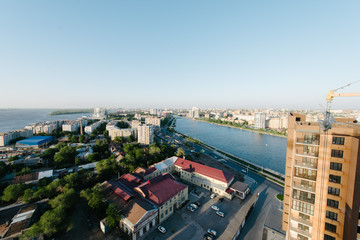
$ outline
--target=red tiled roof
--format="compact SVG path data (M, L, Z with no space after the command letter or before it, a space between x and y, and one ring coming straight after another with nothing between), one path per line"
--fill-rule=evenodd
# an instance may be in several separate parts
M116 194L121 197L124 201L128 201L130 198L134 196L129 190L120 183L116 181L109 181L110 186L111 185L110 189Z
M151 200L153 202L158 206L161 206L183 190L187 188L187 186L178 182L176 182L172 176L168 173L165 173L154 178L140 185L137 189L143 193L147 199Z
M221 170L217 169L204 165L184 159L180 158L178 158L175 163L175 167L176 166L180 167L183 170L189 172L195 172L202 175L218 180L225 183L229 183L234 177L234 176Z
M131 190L141 184L141 180L140 178L135 176L131 174L124 174L124 175L120 177L117 181L119 182Z

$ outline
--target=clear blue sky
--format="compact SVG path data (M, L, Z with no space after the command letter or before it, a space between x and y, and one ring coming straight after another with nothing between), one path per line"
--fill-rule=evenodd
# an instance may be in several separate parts
M229 1L194 0L170 1L141 0L127 1L26 1L5 0L0 2L0 108L50 108L91 107L95 106L114 107L207 107L248 108L319 108L325 105L325 95L330 90L360 79L360 1L267 1ZM333 108L360 108L360 98L346 98L334 100ZM345 92L360 92L360 82L342 91Z

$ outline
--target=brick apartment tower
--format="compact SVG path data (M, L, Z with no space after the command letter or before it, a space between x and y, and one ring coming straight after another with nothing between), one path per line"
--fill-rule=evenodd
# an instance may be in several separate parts
M339 123L333 124L332 129L325 132L315 122L306 122L305 115L290 113L286 160L286 170L284 196L283 223L283 229L288 240L317 240L360 239L359 207L360 203L360 157L359 153L360 125L353 123L353 119L335 119Z

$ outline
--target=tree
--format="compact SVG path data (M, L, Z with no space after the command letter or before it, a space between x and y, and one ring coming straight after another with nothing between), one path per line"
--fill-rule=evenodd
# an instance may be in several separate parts
M7 160L10 162L15 161L13 160L18 160L19 159L19 155L16 155L11 157Z
M115 157L110 157L110 158L99 161L96 165L96 170L100 178L106 177L110 177L112 176L117 172L118 168L116 161L114 158Z
M73 148L69 146L64 146L66 147L61 148L59 152L54 156L54 162L55 162L57 166L61 166L65 164L69 164L74 163L75 157L77 154L76 150Z
M49 202L52 208L56 208L60 206L62 206L66 209L69 209L76 203L78 196L75 190L71 188L63 193L58 195L58 196L51 200Z
M104 212L104 210L106 207L106 205L104 201L103 202L104 195L103 191L100 185L98 184L96 185L90 189L90 188L83 190L80 192L80 196L84 198L88 201L88 205L91 209L95 211L97 215L101 216Z
M128 137L128 141L131 142L135 141L135 139L133 135L131 135Z
M34 192L35 192L33 189L29 188L30 189L26 189L22 198L22 199L25 203L29 203L34 201L35 200L34 196Z
M87 160L91 162L95 162L99 160L100 160L100 155L99 154L95 152L95 153L90 154L87 159Z
M20 172L16 172L15 176L16 174L16 176L25 175L31 172L31 169L28 167L24 167L26 168L22 168Z
M0 161L0 177L1 179L4 175L5 176L8 171L8 167L7 166L4 162Z
M24 191L26 187L25 184L13 184L8 186L4 189L3 194L1 198L2 200L8 202L12 201L16 201L18 198L24 194Z
M116 205L112 204L110 204L107 209L106 212L106 219L109 226L113 228L117 228L119 225L121 217L121 213L119 209L118 209Z
M182 148L178 148L176 154L176 156L180 157L185 156L185 152Z
M41 157L46 160L49 161L53 161L54 156L55 154L58 150L55 148L49 148L45 150Z

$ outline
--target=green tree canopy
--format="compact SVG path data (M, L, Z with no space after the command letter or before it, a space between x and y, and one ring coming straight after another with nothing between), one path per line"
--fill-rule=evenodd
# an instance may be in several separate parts
M61 166L66 164L70 164L74 163L75 157L77 154L76 150L74 148L69 146L64 146L66 147L61 148L59 152L54 156L54 161L57 166Z
M26 188L26 185L24 184L13 184L8 186L4 189L3 194L1 198L2 200L8 202L12 201L16 201L19 197L23 196L24 192Z
M121 217L121 213L119 209L118 209L116 205L112 204L110 204L107 209L106 212L106 219L109 226L113 228L117 228L119 226Z

